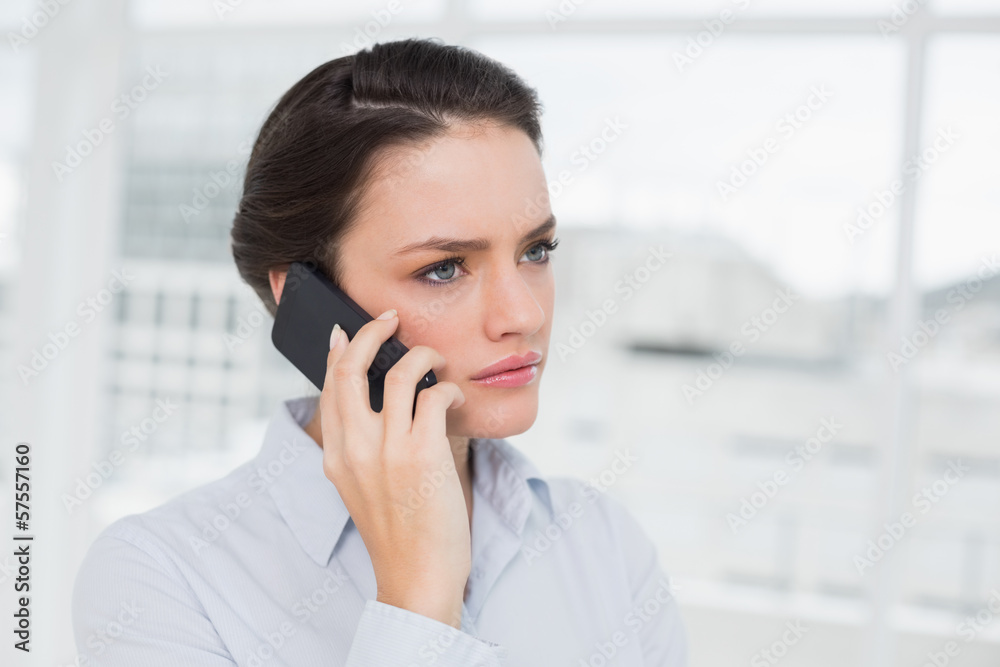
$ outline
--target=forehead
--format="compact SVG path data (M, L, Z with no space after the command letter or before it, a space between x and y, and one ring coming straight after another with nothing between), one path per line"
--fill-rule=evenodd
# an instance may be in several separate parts
M496 125L459 127L423 144L394 149L387 154L373 177L359 211L357 224L351 234L361 243L385 245L384 254L389 255L395 247L433 235L461 237L477 236L515 239L549 216L547 185L539 156L529 137L521 130Z

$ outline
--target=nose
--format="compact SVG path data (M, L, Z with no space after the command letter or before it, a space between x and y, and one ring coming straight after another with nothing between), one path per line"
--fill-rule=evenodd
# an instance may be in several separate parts
M546 316L545 311L535 294L536 287L526 280L517 266L497 271L488 281L483 293L487 332L491 340L499 340L505 333L515 333L525 336L531 336L543 326Z

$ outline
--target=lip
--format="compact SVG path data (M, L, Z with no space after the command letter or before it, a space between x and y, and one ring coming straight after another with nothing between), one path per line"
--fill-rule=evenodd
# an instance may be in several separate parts
M532 350L523 355L511 355L486 367L470 379L475 380L487 380L492 376L496 376L500 374L536 364L541 360L542 356L539 352Z

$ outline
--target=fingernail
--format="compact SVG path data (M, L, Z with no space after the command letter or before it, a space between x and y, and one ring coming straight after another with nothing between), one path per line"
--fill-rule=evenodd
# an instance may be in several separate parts
M341 328L338 322L333 327L330 338L330 349L332 350L339 341L341 333Z
M376 318L380 320L387 320L395 316L397 313L396 309L393 308L386 311Z

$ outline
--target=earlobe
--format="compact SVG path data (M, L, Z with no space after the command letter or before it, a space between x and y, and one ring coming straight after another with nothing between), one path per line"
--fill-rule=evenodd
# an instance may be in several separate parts
M280 303L280 299L287 275L287 270L283 271L280 271L276 269L269 269L269 278L272 291L276 304Z

